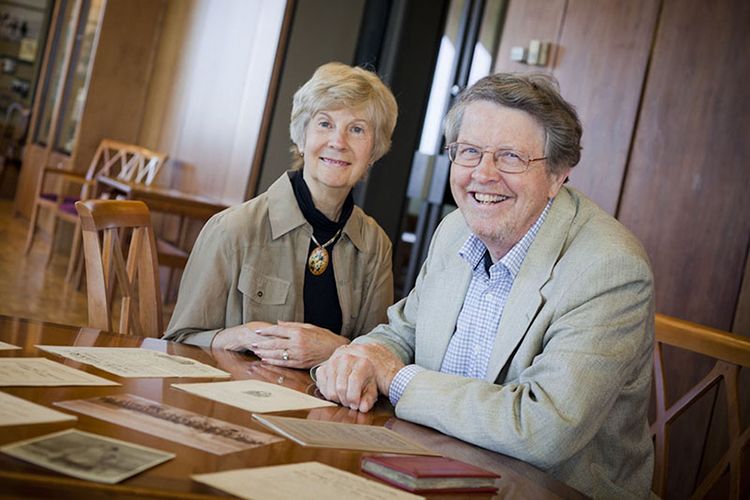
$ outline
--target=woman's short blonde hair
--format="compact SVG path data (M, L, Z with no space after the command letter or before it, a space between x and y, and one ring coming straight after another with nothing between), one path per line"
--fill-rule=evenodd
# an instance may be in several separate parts
M293 168L299 168L302 164L301 153L304 147L306 129L312 117L320 111L347 108L353 109L358 108L364 109L368 122L373 126L374 136L371 162L378 161L390 148L392 134L397 120L398 110L396 101L391 91L375 73L359 68L336 62L332 62L320 66L309 80L294 93L290 127L290 135L293 143L292 153L295 158Z

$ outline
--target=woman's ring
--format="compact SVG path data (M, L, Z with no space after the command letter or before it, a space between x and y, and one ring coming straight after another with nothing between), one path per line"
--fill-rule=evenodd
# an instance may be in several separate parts
M284 349L282 353L282 357L283 361L288 361L289 359L289 353L287 349Z

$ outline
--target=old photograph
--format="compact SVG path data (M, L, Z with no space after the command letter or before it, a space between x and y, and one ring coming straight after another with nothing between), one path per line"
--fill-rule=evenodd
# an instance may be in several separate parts
M69 430L11 444L0 448L3 453L57 472L86 480L111 484L117 483L142 471L174 458L174 454L98 435L75 430Z

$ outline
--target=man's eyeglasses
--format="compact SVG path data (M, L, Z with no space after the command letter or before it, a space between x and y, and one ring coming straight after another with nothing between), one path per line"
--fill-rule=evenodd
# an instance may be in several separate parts
M547 159L546 157L530 158L523 154L510 149L503 148L493 149L483 149L478 146L467 143L455 142L446 146L445 148L451 161L456 164L465 167L474 168L480 164L485 153L489 153L493 156L495 168L502 172L509 173L523 173L528 169L531 163Z

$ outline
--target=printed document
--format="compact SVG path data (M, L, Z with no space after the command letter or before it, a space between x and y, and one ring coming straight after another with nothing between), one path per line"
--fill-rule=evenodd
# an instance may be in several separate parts
M53 353L74 361L94 366L102 370L125 378L148 377L182 377L205 378L229 378L231 374L188 358L167 354L162 352L139 348L54 346L44 345L37 345L36 347L47 352Z

